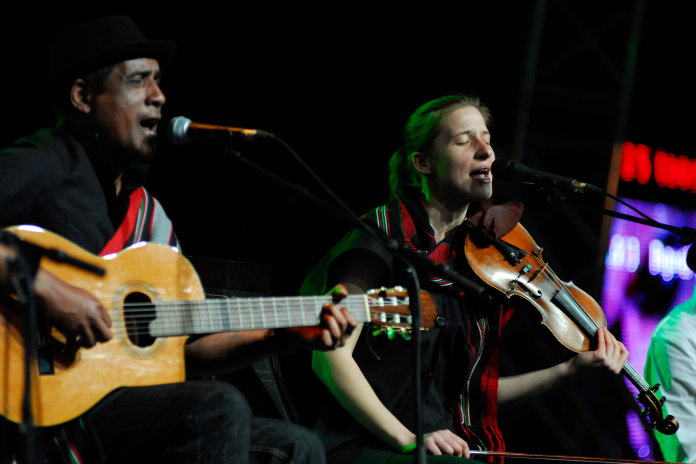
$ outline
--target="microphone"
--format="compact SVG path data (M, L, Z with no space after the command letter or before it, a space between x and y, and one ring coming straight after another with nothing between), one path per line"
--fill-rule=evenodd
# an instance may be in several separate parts
M268 132L260 130L221 126L193 122L189 119L183 116L179 116L172 119L169 124L167 130L168 138L176 144L183 144L195 140L226 140L237 137L249 140L253 140L257 137L264 138L274 138L275 136Z
M494 178L509 182L526 183L532 183L543 189L553 189L558 188L567 191L582 193L603 193L603 190L593 185L577 181L577 180L537 170L511 160L503 162L501 161L496 161L492 164L491 169Z

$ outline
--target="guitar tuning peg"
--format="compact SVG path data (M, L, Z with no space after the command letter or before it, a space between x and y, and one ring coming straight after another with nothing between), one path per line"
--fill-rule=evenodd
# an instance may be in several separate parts
M389 328L387 331L387 336L391 341L394 338L395 334L395 332L393 328Z
M375 337L388 332L390 329L389 327L383 326L376 326L375 330L372 333L373 337L374 335Z

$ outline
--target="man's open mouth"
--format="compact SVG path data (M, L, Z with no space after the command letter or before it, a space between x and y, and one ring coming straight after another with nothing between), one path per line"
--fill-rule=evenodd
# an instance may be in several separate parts
M159 120L160 119L154 118L148 118L140 121L140 125L148 135L156 135L156 131Z

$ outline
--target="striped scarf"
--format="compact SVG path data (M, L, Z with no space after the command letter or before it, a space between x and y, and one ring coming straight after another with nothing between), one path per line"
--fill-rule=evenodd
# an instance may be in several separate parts
M129 208L121 225L100 253L100 256L116 253L136 243L143 241L158 243L178 247L179 245L171 222L164 212L160 203L143 187L139 187L132 192L129 198Z
M441 264L451 263L456 259L458 244L462 238L460 233L461 227L456 228L445 236L441 242L436 243L433 230L430 224L424 209L418 199L418 192L413 189L407 189L404 195L392 194L387 204L371 210L363 216L364 220L380 230L386 235L398 241L405 243L412 249ZM463 293L457 291L453 286L453 282L440 277L430 277L424 289L436 287L440 293L449 293L464 298Z

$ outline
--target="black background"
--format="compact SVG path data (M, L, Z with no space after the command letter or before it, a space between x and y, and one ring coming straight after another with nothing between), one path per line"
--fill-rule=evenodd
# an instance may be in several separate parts
M180 114L207 123L258 128L271 131L291 145L354 211L361 214L387 200L387 161L400 144L401 128L412 111L430 99L457 92L478 96L493 110L492 140L498 159L510 156L532 14L531 0L491 2L447 1L435 2L191 2L175 7L173 2L109 5L57 2L41 7L17 4L0 18L2 111L0 146L54 122L51 114L34 90L47 76L49 38L68 27L103 15L126 14L134 18L148 38L172 40L179 45L176 56L164 72L162 88L166 95L165 121ZM268 264L273 268L274 293L295 294L307 272L349 228L298 200L287 199L266 181L245 170L208 145L174 146L162 137L161 150L150 171L149 186L173 219L185 254ZM622 87L590 47L582 46L566 60L564 53L578 44L581 37L566 12L567 7L591 31L606 28L596 41L603 52L622 71L633 1L548 2L543 28L536 85L573 87L582 95L565 100L548 91L534 93L523 162L605 187L617 115L617 102L605 96L618 94ZM691 131L694 125L691 62L693 55L692 20L672 2L648 1L642 24L626 140L694 157ZM592 380L559 390L532 406L501 414L509 450L546 452L630 456L623 419L628 403L620 382ZM605 253L598 246L600 216L562 211L526 189L495 183L496 202L514 198L526 200L525 224L545 250L545 256L560 276L594 292L601 278L594 263ZM324 198L328 198L285 151L271 141L237 146L249 159ZM503 357L503 374L551 365L558 359L538 344L523 321L514 323L506 342L522 348L517 355ZM664 192L651 185L633 195L664 201ZM685 206L694 200L690 193L672 193L668 200ZM575 146L552 142L560 136L573 138Z

